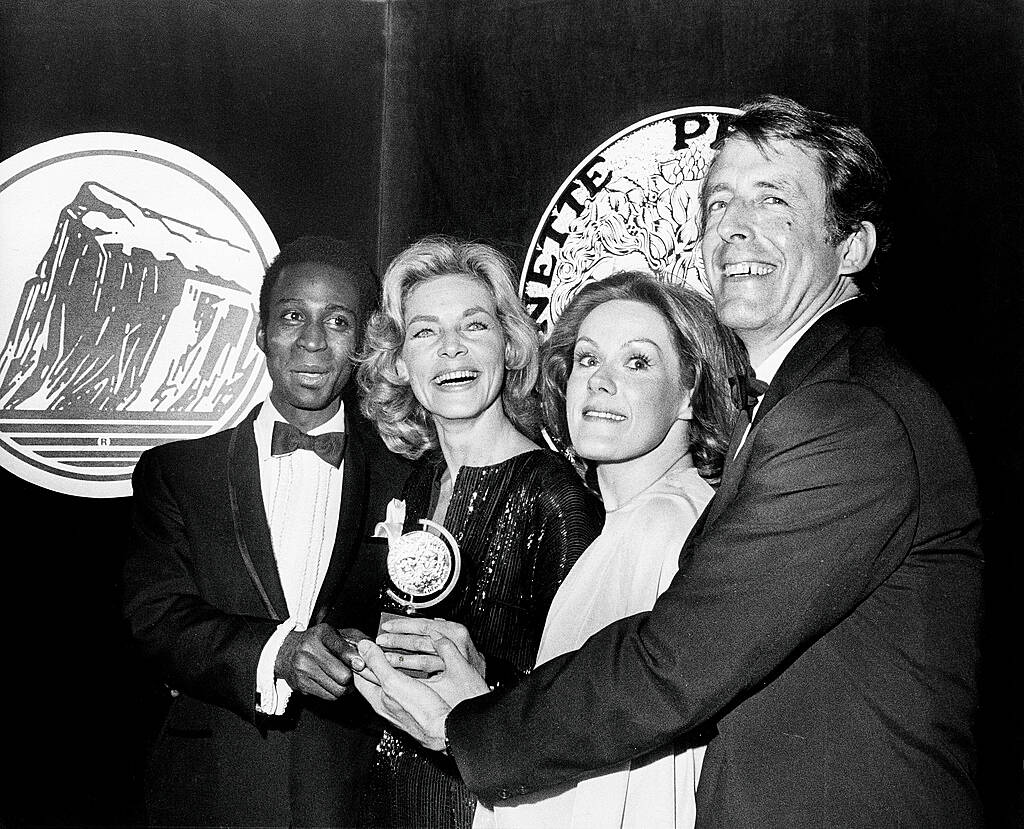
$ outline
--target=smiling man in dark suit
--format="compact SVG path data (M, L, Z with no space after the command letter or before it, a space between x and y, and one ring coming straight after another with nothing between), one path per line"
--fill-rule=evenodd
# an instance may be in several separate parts
M166 444L143 453L133 477L133 546L125 567L126 613L138 645L171 689L174 697L147 773L147 807L152 825L340 826L354 823L353 803L379 734L372 712L349 690L351 674L339 657L347 646L336 627L376 628L383 563L363 543L405 477L405 463L387 451L347 391L363 325L376 300L377 282L357 250L345 242L324 237L304 237L286 246L268 269L261 291L257 344L265 354L272 387L269 398L236 427L202 439Z
M578 651L550 661L510 691L486 694L446 639L435 645L450 668L429 687L392 670L377 647L362 642L359 649L383 686L369 697L380 711L432 748L450 751L470 788L489 801L556 786L704 729L713 728L697 790L698 827L829 826L977 826L982 822L976 788L974 735L982 570L975 485L969 461L951 418L936 394L894 350L873 320L871 256L886 242L883 206L887 177L874 148L860 131L783 98L755 100L733 123L705 180L703 254L718 314L744 341L757 374L768 384L734 434L720 488L683 548L679 573L651 610L608 626Z

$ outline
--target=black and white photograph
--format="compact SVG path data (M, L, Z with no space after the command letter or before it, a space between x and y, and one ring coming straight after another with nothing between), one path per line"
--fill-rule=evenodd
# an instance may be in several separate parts
M1024 827L1024 577L1018 521L1024 498L1024 1L998 0L3 0L0 9L0 487L6 520L4 737L0 827L353 827L377 829L740 829L748 827Z

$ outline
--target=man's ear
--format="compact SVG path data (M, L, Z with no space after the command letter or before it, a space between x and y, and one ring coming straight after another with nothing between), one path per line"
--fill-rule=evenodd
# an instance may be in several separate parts
M857 230L850 234L840 246L841 260L839 274L853 274L861 271L868 265L876 247L876 229L872 222L863 221Z
M261 352L266 353L266 339L265 328L261 322L258 326L256 334L256 343Z

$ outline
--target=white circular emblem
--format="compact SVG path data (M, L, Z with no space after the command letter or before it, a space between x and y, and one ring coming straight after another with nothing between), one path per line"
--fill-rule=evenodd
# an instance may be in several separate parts
M131 495L131 472L144 449L179 438L199 437L235 424L270 389L262 357L255 345L260 279L279 248L266 222L245 194L216 168L184 149L152 138L122 133L86 133L45 141L0 163L0 464L22 478L58 492L93 498Z
M448 580L452 567L452 554L439 537L422 529L404 534L391 544L387 560L388 574L395 587L402 593L414 598L424 597L439 592Z
M461 554L457 541L445 527L429 519L419 519L424 529L400 534L401 524L393 522L389 533L386 529L381 534L386 534L389 540L387 567L390 584L386 589L387 594L410 614L439 603L449 596L457 583L461 569Z
M647 118L615 134L578 165L551 201L532 240L521 277L520 293L531 316L539 322L545 334L574 295L586 284L621 270L653 271L708 293L699 248L699 188L714 154L710 147L740 110L722 107L696 106L669 111Z

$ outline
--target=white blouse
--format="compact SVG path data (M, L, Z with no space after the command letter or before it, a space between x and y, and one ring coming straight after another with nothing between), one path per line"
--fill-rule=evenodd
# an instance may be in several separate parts
M613 621L650 609L676 573L682 544L715 491L698 474L686 457L651 486L608 514L601 535L587 548L560 587L549 610L537 659L537 665L579 647L592 635ZM478 803L474 829L535 829L542 827L669 829L694 826L696 790L704 747L677 752L670 745L651 754L563 787L503 801L491 807Z

